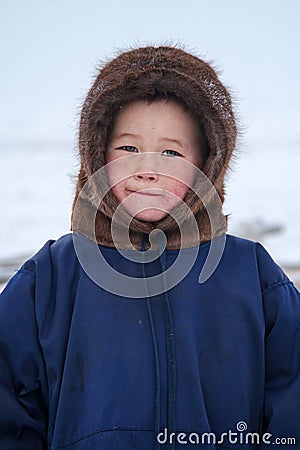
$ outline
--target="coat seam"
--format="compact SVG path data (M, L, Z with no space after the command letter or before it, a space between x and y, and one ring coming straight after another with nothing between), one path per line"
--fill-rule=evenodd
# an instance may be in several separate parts
M35 275L35 272L27 269L19 269L15 271L17 272L15 273L20 273L29 274L33 276Z
M277 282L275 282L269 286L268 286L262 290L262 294L264 294L268 291L275 288L279 287L283 287L285 285L292 285L293 287L293 282L291 280L287 279L286 280L282 280Z

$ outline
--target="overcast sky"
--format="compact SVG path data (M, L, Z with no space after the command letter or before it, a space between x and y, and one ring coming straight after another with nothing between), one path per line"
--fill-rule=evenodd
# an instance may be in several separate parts
M0 93L1 99L0 142L25 139L72 139L76 125L76 114L95 72L95 67L101 60L111 56L117 49L136 44L179 42L206 59L214 62L222 71L222 80L233 90L244 125L248 128L249 136L283 137L299 140L300 68L299 50L300 46L300 2L296 0L164 0L138 1L134 0L118 1L84 0L1 0L0 38L1 52L1 72ZM2 144L0 151L6 149Z

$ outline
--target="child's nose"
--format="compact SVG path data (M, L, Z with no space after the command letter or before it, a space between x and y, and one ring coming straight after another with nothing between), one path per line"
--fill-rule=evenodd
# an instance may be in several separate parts
M134 178L138 181L151 181L151 182L159 180L158 179L158 174L157 174L153 172L148 172L144 173L138 173L134 175Z
M159 177L158 170L160 162L159 162L156 154L151 152L146 152L134 155L135 160L133 166L133 174L134 178L138 181L142 181L153 182L157 181Z

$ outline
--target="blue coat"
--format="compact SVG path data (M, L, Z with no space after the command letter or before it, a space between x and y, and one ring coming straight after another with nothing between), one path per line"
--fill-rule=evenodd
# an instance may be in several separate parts
M10 281L0 297L0 450L38 450L48 448L52 450L148 450L158 448L229 448L240 449L269 448L268 442L282 442L276 448L288 448L284 439L293 438L298 442L290 448L300 449L300 294L282 270L273 260L261 244L227 234L225 249L217 269L205 283L198 283L198 278L210 246L209 242L202 244L195 263L186 277L168 292L146 298L129 298L110 293L92 281L78 263L71 233L55 241L48 241L38 253L26 262ZM142 278L161 272L157 260L145 265L128 260L114 249L101 247L102 254L117 271ZM165 250L164 257L167 268L175 261L178 250Z

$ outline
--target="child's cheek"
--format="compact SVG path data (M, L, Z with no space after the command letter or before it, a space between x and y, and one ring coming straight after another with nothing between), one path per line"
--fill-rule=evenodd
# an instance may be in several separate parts
M125 197L124 182L120 182L116 184L111 188L112 192L120 204L124 199Z
M126 180L132 176L132 168L130 162L131 162L129 157L122 158L118 157L113 158L116 155L111 155L113 156L107 158L107 171L109 183L112 187L116 186L118 192L125 190Z
M173 197L175 196L182 200L184 199L189 189L189 187L185 184L177 180L172 180L169 182L169 186L165 189L168 191L173 194L174 194Z
M188 185L192 185L197 175L198 167L193 164L189 161L178 158L169 158L166 166L162 169L166 170L165 175L172 177L172 179L178 182L178 183L182 183Z
M124 183L125 183L124 179L128 176L126 172L123 167L118 164L109 164L107 170L109 183L111 187L113 192L116 196L120 194L123 189L124 191Z

